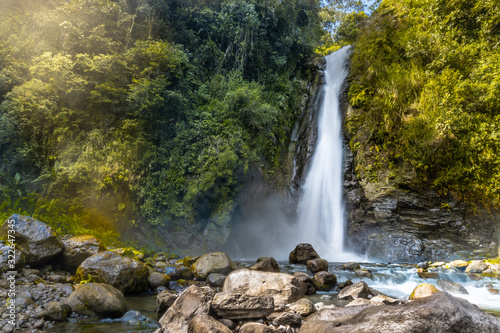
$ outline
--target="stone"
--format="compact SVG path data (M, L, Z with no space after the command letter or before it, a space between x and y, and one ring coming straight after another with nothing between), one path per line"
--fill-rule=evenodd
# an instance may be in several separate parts
M354 271L356 276L362 278L367 278L371 279L373 278L372 273L370 270L366 269L358 269Z
M465 270L466 273L481 273L484 271L489 268L487 264L480 260L474 260L469 264Z
M344 307L332 308L324 308L318 311L307 318L306 322L325 321L334 321L340 318L348 316L352 316L357 314L362 311L368 307L366 304L361 306Z
M293 276L285 273L278 273L264 272L245 269L241 269L229 274L224 283L223 292L228 293L238 293L251 296L270 296L274 298L274 303L275 307L294 302L304 296L304 291L301 287L301 283Z
M180 266L166 266L165 269L166 272L168 277L171 281L181 280L192 280L194 279L194 275L190 267Z
M78 269L75 277L77 281L88 280L90 275L92 282L105 283L112 285L121 291L125 294L138 293L145 291L148 287L148 280L149 272L146 265L138 261L122 256L110 251L106 251L95 254L83 261Z
M328 291L332 289L336 286L337 282L337 278L333 273L325 272L327 271L323 271L316 273L313 279L313 283L317 290L324 291Z
M6 244L0 243L0 271L5 271L18 270L22 268L26 265L26 257L23 251L17 249L13 258L8 256L13 254L10 252L12 249L8 246ZM8 261L14 259L14 266L13 268Z
M359 298L352 301L346 305L344 306L348 307L357 306L368 305L372 305L374 304L370 300L363 298Z
M367 298L370 294L371 296L370 291L368 286L365 282L361 281L345 288L340 291L337 297L340 299L348 299Z
M55 231L51 227L44 223L28 216L14 214L5 221L0 230L0 237L7 238L7 234L14 236L17 248L24 253L26 264L36 267L44 264L53 259L62 252L63 247L61 242ZM14 226L15 233L8 233L9 226ZM13 221L10 225L7 221Z
M215 294L211 288L207 287L199 287L192 285L182 292L182 293L174 303L165 313L162 317L159 322L162 328L162 333L184 333L188 331L188 326L191 319L198 315L207 315L209 312L211 303Z
M178 295L175 294L170 291L164 291L160 293L159 293L157 297L156 304L156 309L158 316L159 320L163 315L173 304L177 299Z
M434 285L425 283L421 284L416 287L415 287L413 291L409 297L409 300L416 300L427 297L435 293L439 292L439 291Z
M308 260L317 259L321 258L320 257L314 249L311 244L305 243L300 243L302 244L298 244L294 250L290 252L289 257L289 263L292 264L306 264Z
M437 272L430 272L419 269L417 272L417 274L420 278L425 279L438 279L439 277L439 273Z
M421 262L417 264L417 268L420 268L425 269L429 268L429 263L428 261L424 261L422 262Z
M82 315L115 318L121 317L126 309L126 302L123 293L116 288L108 284L98 283L88 283L78 287L70 296L67 301L67 303L75 313Z
M153 289L156 289L161 286L168 286L170 281L169 277L166 275L158 272L154 272L149 275L148 282L149 286Z
M269 327L260 323L250 322L243 325L242 325L239 332L242 333L275 333L275 331Z
M254 265L248 269L255 270L266 272L274 272L279 273L280 271L279 265L275 259L271 257L267 257L269 258L259 258L260 260Z
M342 283L338 285L339 290L341 290L347 287L352 285L354 283L350 280L347 280Z
M267 316L274 311L274 299L269 296L260 297L258 296L253 296L231 293L217 293L214 298L211 305L212 310L220 317L227 319L240 319L259 318Z
M314 286L312 278L306 273L302 272L294 272L293 275L300 283L301 284L301 288L303 291L305 295L309 295L314 294L316 293L316 289Z
M449 292L452 293L469 294L467 290L461 285L457 283L451 282L450 281L438 280L437 282L437 286L443 291Z
M324 333L328 332L345 333L372 333L376 327L376 333L413 332L427 332L440 333L457 332L480 333L495 333L500 331L500 320L484 312L464 299L456 298L445 292L439 292L427 297L400 305L373 306L367 308L355 315L326 322L306 320L299 333ZM315 330L310 330L311 324L316 324Z
M307 270L313 273L316 273L322 271L328 271L328 262L327 260L318 258L318 259L307 260Z
M379 295L372 297L370 300L371 305L379 306L382 305L388 305L401 304L405 303L405 301L400 299L392 298L385 295Z
M226 280L227 275L217 273L213 273L209 275L208 276L206 280L207 284L214 287L218 287L222 288L224 284L225 278Z
M230 333L232 332L228 327L211 317L205 314L198 314L188 322L188 333Z
M316 312L316 309L314 305L310 300L306 298L303 298L293 303L287 305L288 310L294 312L298 313L304 317L306 317Z
M292 312L284 312L279 316L275 319L273 320L273 324L276 326L281 326L279 325L297 327L301 325L302 321L302 317L300 314Z
M231 320L222 318L223 319L219 319L218 321L223 324L231 330L234 330L236 328L236 324Z
M84 236L77 236L62 240L63 248L63 262L66 269L70 272L74 273L83 261L89 257L93 255L106 250L102 242L98 240L95 236L89 235Z
M460 272L464 272L466 269L468 265L468 264L466 261L462 260L456 260L449 263L448 266L451 269L453 269Z
M360 264L356 262L348 262L343 264L342 267L345 270L350 270L354 271L358 269L360 269Z
M46 307L46 309L42 311L42 314L38 314L46 320L57 321L63 321L70 315L72 311L70 306L68 304L61 302L50 302Z
M223 252L214 252L212 253L206 254L197 259L195 263L191 267L192 272L197 279L201 279L205 280L209 274L214 273L228 274L232 270L236 268L236 266L229 256Z
M492 288L488 288L489 293L493 295L498 295L499 293L499 289Z

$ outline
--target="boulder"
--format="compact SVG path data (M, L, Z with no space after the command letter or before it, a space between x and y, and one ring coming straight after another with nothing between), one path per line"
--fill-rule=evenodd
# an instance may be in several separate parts
M417 274L420 278L425 279L439 279L439 273L437 272L432 272L426 271L422 269L418 269Z
M192 280L194 279L194 275L190 267L182 266L176 265L178 266L172 266L168 265L164 267L166 274L171 281L181 280Z
M327 260L318 258L318 259L307 260L307 268L310 272L315 273L322 271L328 271L328 262Z
M450 281L438 280L437 282L437 286L443 291L449 292L452 293L469 294L467 290L461 285L457 283L451 282Z
M50 302L46 307L45 309L36 315L40 318L43 317L44 319L54 321L64 321L71 313L71 308L68 304L61 302Z
M311 322L322 321L334 321L340 318L348 316L352 316L357 314L362 311L368 307L366 304L361 306L344 307L332 308L325 308L320 310L308 317L306 321L307 323Z
M14 214L5 221L0 230L0 237L6 238L10 235L15 237L15 243L18 249L24 253L26 264L34 266L39 266L46 263L61 253L63 246L56 233L52 228L44 223L30 217ZM8 233L10 226L13 226L14 233Z
M377 295L370 299L371 306L372 305L378 306L383 305L387 305L402 304L406 302L408 302L407 301L390 297L385 295Z
M214 287L218 287L222 288L224 284L225 278L228 276L226 275L217 273L213 273L209 275L208 276L206 280L207 284Z
M280 272L280 268L278 264L274 258L270 257L267 258L258 258L262 260L260 260L254 265L249 268L249 269L254 270L266 272L274 272L278 273Z
M356 262L347 262L349 263L344 263L342 267L345 270L350 270L354 271L358 269L360 269L360 264Z
M409 300L415 300L427 297L435 293L439 292L439 291L434 285L425 283L421 284L416 287L415 287L413 291L409 297Z
M0 271L7 271L18 270L22 268L26 265L26 257L24 253L20 250L16 250L14 258L8 256L13 254L8 252L12 249L4 243L0 243ZM13 267L9 261L13 259L14 260Z
M224 282L223 292L228 293L238 293L251 296L270 296L274 298L274 303L275 307L296 301L304 296L304 291L301 287L301 283L293 276L285 273L277 273L265 272L243 269L230 273Z
M89 235L84 236L77 236L62 240L63 248L63 262L65 267L67 271L74 273L83 261L89 257L93 255L106 250L103 244L96 237Z
M289 257L289 263L292 264L306 264L308 260L316 259L320 258L320 257L314 249L311 244L303 243L299 244L298 244L294 250L290 252Z
M232 332L228 327L211 317L205 314L198 314L188 322L188 333L230 333Z
M480 260L474 260L469 264L465 270L466 273L481 273L484 271L489 268L487 264Z
M232 270L236 268L235 264L227 254L222 252L214 252L212 253L206 254L197 259L195 263L191 267L192 272L197 279L206 279L208 275L212 273L216 273L227 274Z
M338 285L339 290L341 290L349 286L353 285L353 282L351 280L347 280L342 283Z
M303 291L305 295L309 295L317 293L316 292L316 288L314 287L313 280L307 273L301 272L294 272L293 275L300 283L301 284L301 288Z
M67 301L67 303L75 313L82 315L116 318L121 317L125 311L126 307L126 303L122 292L109 284L97 283L88 283L78 287L70 296Z
M358 298L350 302L350 303L344 306L349 307L356 306L369 305L373 305L373 304L370 300L362 298Z
M363 333L374 332L375 327L377 333L413 332L422 332L443 333L456 332L479 333L495 333L500 331L500 320L482 311L464 299L454 297L444 292L439 292L428 297L401 305L368 307L354 316L346 317L327 322L323 321L308 321L301 328L300 333L325 333L329 332L344 333ZM315 330L311 330L312 324L316 324Z
M280 325L286 326L290 326L297 327L301 325L302 321L302 317L300 314L292 312L284 312L273 321L274 326L282 326Z
M468 264L466 261L462 260L456 260L449 263L448 266L451 269L453 269L460 272L464 272L466 269L468 265Z
M373 278L372 273L370 270L364 269L357 269L354 271L356 276L362 278L367 278L371 279Z
M239 332L242 333L275 333L275 330L263 324L253 322L249 322L242 325Z
M313 279L313 283L317 290L324 291L328 291L332 289L336 286L337 282L337 278L333 273L325 272L327 271L323 271L316 273Z
M303 298L293 303L287 305L288 310L292 312L298 313L304 317L305 317L309 316L315 312L316 312L316 309L314 305L310 300L306 298Z
M166 311L170 308L177 299L178 297L179 296L170 291L164 291L160 293L159 293L157 297L156 304L156 309L158 316L158 318L161 318Z
M371 295L370 292L368 285L365 282L361 281L359 282L354 284L350 286L346 287L339 292L338 297L340 299L347 299L368 298L369 295Z
M154 290L159 287L162 286L168 286L170 281L169 277L166 275L158 272L154 272L149 275L148 282L149 286Z
M263 297L229 293L217 293L214 298L211 305L212 310L220 317L227 319L238 319L259 318L267 316L274 311L274 299L268 295Z
M207 315L209 312L211 303L215 294L211 288L207 287L199 287L192 285L185 290L165 313L159 321L162 328L162 333L184 333L188 332L188 326L191 319L198 315Z
M111 251L105 251L93 255L85 260L78 269L75 277L77 281L88 280L90 275L93 282L97 282L110 284L126 294L143 292L147 290L149 273L146 265L140 262L127 257L123 257Z

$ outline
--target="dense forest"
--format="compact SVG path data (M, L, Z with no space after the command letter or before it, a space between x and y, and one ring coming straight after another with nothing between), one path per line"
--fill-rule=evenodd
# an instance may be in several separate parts
M0 212L2 221L14 212L37 217L64 233L90 233L110 242L118 237L116 231L142 222L175 228L178 223L192 223L215 216L230 218L240 186L248 173L255 169L273 182L279 181L291 131L301 112L300 104L306 89L306 68L310 60L333 51L341 45L353 44L348 96L352 108L345 119L356 161L358 175L362 182L394 182L404 186L432 188L462 200L494 207L500 206L500 4L494 0L427 0L383 1L368 18L363 3L354 1L284 0L3 0L0 5Z

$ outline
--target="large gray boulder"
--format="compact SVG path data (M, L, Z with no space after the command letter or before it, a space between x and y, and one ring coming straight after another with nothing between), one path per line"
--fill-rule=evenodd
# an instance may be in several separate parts
M111 284L125 294L138 293L147 290L149 272L146 265L138 261L122 256L110 251L104 251L91 256L84 261L77 270L75 278L78 280L88 280L89 276L91 277L93 282L97 282Z
M197 259L195 263L191 267L192 272L197 279L206 279L208 275L212 273L216 273L227 274L232 270L236 268L236 266L229 256L223 252L212 252L204 255Z
M300 243L302 244L298 244L294 250L290 252L289 257L289 263L292 264L306 264L308 260L319 259L320 257L314 249L311 244L305 243Z
M364 298L368 298L369 295L371 295L370 290L368 286L365 282L361 281L359 282L344 288L340 291L337 297L340 299L351 299Z
M464 299L456 298L445 292L439 292L430 296L415 301L400 305L389 305L369 307L353 316L349 316L330 321L308 320L301 328L300 333L353 333L372 333L376 327L376 333L397 333L401 332L416 333L424 332L435 333L448 333L452 332L471 333L500 333L500 320L484 312Z
M179 296L171 291L162 291L162 292L158 294L156 302L156 310L158 315L158 319L160 319L163 315L174 303L177 299L178 297Z
M252 296L270 296L274 298L274 305L277 307L296 301L304 296L304 291L299 281L293 276L288 274L256 271L246 269L242 269L231 273L226 278L223 289L223 293L237 293Z
M67 300L67 304L71 307L72 311L81 315L115 318L121 317L124 313L126 309L126 302L123 293L114 287L108 284L98 283L88 283L78 287L70 296Z
M208 315L212 301L214 297L215 293L210 287L199 287L192 285L185 290L177 299L174 303L165 313L159 321L162 328L159 332L168 333L187 333L188 331L189 322L198 315Z
M449 292L452 293L469 294L467 290L462 285L450 281L438 280L437 282L437 286L443 291Z
M93 255L106 250L102 242L98 240L95 236L89 235L83 236L77 236L62 240L63 248L63 261L66 269L71 272L75 272L82 262L89 257Z
M337 277L332 273L330 273L325 271L321 271L317 273L316 273L313 279L313 283L316 289L322 291L328 291L332 289L336 286L337 282Z
M274 299L269 296L265 297L251 296L239 294L225 293L217 293L214 298L211 306L213 311L220 317L227 319L243 319L264 317L270 315L274 310Z
M51 227L44 223L28 216L14 214L5 221L0 230L0 237L6 238L10 235L15 237L15 245L25 254L26 264L34 266L40 266L46 263L61 253L63 247L61 242L55 231ZM13 226L14 233L8 233L10 226Z

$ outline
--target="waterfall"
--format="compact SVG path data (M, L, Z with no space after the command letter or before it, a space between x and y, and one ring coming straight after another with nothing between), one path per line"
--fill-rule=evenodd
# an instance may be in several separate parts
M349 52L349 47L344 47L326 57L324 97L318 118L318 125L316 146L310 164L303 189L303 196L298 207L298 222L296 242L304 242L311 243L318 251L322 257L332 261L347 260L350 255L344 252L345 218L345 207L343 197L343 148L342 115L340 109L339 96L348 72L346 64Z

